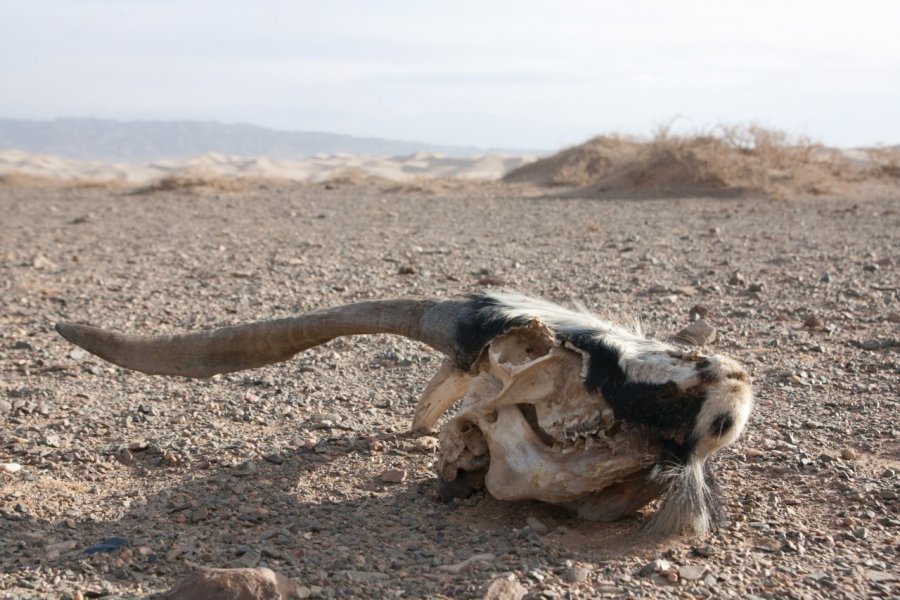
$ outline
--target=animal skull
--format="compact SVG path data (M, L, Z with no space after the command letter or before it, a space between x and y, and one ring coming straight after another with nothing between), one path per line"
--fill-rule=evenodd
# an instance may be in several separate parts
M435 377L420 400L414 425L415 430L431 429L437 417L461 397L462 404L456 415L441 427L438 472L442 481L453 482L460 473L482 475L488 493L500 500L537 500L570 506L589 497L597 502L596 494L654 465L660 450L633 425L615 421L612 408L600 397L587 393L582 381L584 358L580 352L557 344L553 331L536 321L514 329L492 340L470 374L458 371L448 362ZM596 514L597 518L614 519L639 507L631 503L624 507L609 507L609 514ZM641 498L642 504L653 498Z
M613 520L631 513L661 495L663 500L653 522L658 532L706 534L722 519L708 456L738 438L746 425L752 405L749 376L738 364L725 357L682 350L589 315L525 296L496 293L457 298L397 299L365 302L313 312L298 317L173 336L124 335L82 325L60 324L56 329L70 341L118 365L148 373L202 377L275 363L339 336L372 333L393 333L419 340L443 352L448 357L420 398L413 421L413 431L430 431L453 405L461 400L459 411L440 428L438 467L442 495L453 497L481 487L500 500L532 499L562 505L591 520Z

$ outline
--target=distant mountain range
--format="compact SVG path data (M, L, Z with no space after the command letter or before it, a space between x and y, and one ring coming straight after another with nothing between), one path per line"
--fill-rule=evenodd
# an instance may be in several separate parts
M360 137L322 132L298 131L281 131L253 125L195 121L124 121L82 118L61 118L47 121L11 119L0 119L0 149L17 149L35 153L56 155L71 159L136 162L181 158L212 152L245 157L302 158L318 154L406 155L419 152L440 153L459 157L494 152L513 154L535 154L541 152L495 148L485 149L472 146L444 146L420 142Z

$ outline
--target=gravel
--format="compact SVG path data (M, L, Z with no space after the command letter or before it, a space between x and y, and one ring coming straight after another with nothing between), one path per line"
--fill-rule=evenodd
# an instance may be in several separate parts
M490 587L529 598L656 597L887 597L899 594L900 484L898 323L900 202L873 195L871 199L594 201L523 198L500 186L471 186L446 195L362 186L264 185L234 193L192 189L137 195L106 188L0 186L0 465L0 495L0 596L6 598L151 597L200 567L262 567L294 579L314 598L381 597L482 598ZM407 433L416 399L442 359L418 343L382 335L336 340L280 365L198 381L130 373L74 350L53 332L53 323L68 319L131 332L166 333L286 316L334 304L388 296L471 292L498 284L565 303L572 297L604 316L640 319L646 331L663 338L701 318L717 331L713 348L744 363L753 376L757 406L745 437L715 457L731 523L706 540L652 538L641 530L646 514L610 524L578 522L559 509L534 503L502 503L482 494L443 504L434 486L435 441L417 441Z

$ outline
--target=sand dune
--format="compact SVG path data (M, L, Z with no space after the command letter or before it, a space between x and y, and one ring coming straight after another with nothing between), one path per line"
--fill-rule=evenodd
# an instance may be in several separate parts
M250 179L320 182L351 177L362 178L369 177L398 182L442 178L482 181L499 180L508 172L534 161L536 157L489 154L468 158L457 158L439 154L421 153L389 157L342 154L320 155L305 159L242 158L213 152L186 159L156 161L148 164L115 163L75 160L14 150L0 150L0 176L6 180L31 179L70 183L118 183L124 185L144 185L170 178L200 178L213 180Z

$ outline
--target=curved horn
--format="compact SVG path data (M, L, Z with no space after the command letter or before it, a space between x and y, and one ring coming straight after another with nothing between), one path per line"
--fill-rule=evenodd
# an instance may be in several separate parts
M259 367L288 359L297 353L341 336L380 333L396 334L420 341L457 360L464 354L457 343L458 322L466 309L467 299L412 298L362 302L307 313L296 317L171 336L147 336L122 334L84 325L61 323L55 329L69 341L116 365L150 374L173 375L202 378L218 374Z

